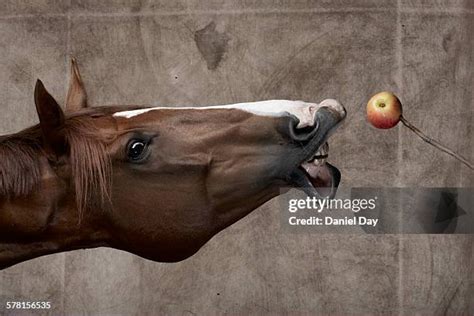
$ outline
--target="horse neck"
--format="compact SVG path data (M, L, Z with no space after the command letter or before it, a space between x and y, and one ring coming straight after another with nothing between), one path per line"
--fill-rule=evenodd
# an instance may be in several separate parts
M41 177L34 190L23 196L12 197L0 196L0 270L20 262L41 256L54 253L81 248L90 248L104 245L107 238L105 230L98 225L100 212L89 211L80 217L75 203L74 192L64 179L59 178L51 169L45 158L41 165Z

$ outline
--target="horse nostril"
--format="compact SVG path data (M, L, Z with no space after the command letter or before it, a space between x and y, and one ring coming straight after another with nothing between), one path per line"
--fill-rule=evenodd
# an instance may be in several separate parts
M295 141L304 142L312 139L317 135L319 131L322 133L322 137L326 137L328 133L344 119L346 115L346 109L337 100L331 99L327 99L318 104L301 103L291 111L286 112L290 115L289 136Z
M296 141L300 141L302 142L307 141L313 138L317 132L319 126L319 122L316 120L314 124L310 126L307 126L300 128L297 127L299 122L298 118L293 120L290 120L289 127L289 132L292 139Z

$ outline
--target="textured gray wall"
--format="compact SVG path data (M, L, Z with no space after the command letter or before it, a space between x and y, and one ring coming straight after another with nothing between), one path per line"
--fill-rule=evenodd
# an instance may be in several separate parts
M345 104L349 112L346 123L332 139L332 160L343 172L343 186L474 186L474 174L458 162L425 145L402 126L384 132L371 129L365 120L365 101L374 93L388 88L401 95L407 117L423 130L473 160L474 156L473 74L474 62L474 0L427 1L406 0L236 1L147 1L143 0L117 1L22 1L4 0L0 8L0 133L17 131L36 122L32 93L34 82L39 76L58 100L64 100L68 75L67 62L70 55L77 56L92 105L117 104L207 105L273 98L317 100L333 96ZM474 245L472 236L452 235L297 235L281 233L277 202L270 201L246 218L217 236L190 260L175 264L158 264L118 251L107 249L79 251L36 259L0 272L0 298L53 301L52 314L169 314L262 313L407 314L474 314Z

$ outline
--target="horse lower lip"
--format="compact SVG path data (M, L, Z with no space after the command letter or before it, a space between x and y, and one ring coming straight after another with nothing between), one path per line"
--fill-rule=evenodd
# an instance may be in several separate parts
M301 170L301 177L304 178L300 180L300 188L302 183L304 183L303 190L311 196L315 196L318 198L324 198L328 197L332 198L336 191L337 185L338 180L335 180L333 172L331 171L331 167L326 162L319 164L311 164L307 163L298 168Z

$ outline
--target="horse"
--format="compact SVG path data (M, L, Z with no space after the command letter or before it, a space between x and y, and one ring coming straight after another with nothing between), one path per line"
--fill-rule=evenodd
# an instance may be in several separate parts
M34 101L40 123L17 133L0 137L0 269L44 255L87 248L108 247L123 250L157 262L178 262L193 255L216 234L245 216L289 187L296 187L317 198L333 198L341 178L338 168L327 162L328 148L327 141L346 116L346 110L337 100L328 99L318 103L283 100L273 100L218 106L194 107L89 106L86 91L75 59L71 63L71 78L64 111L39 79L34 90Z

